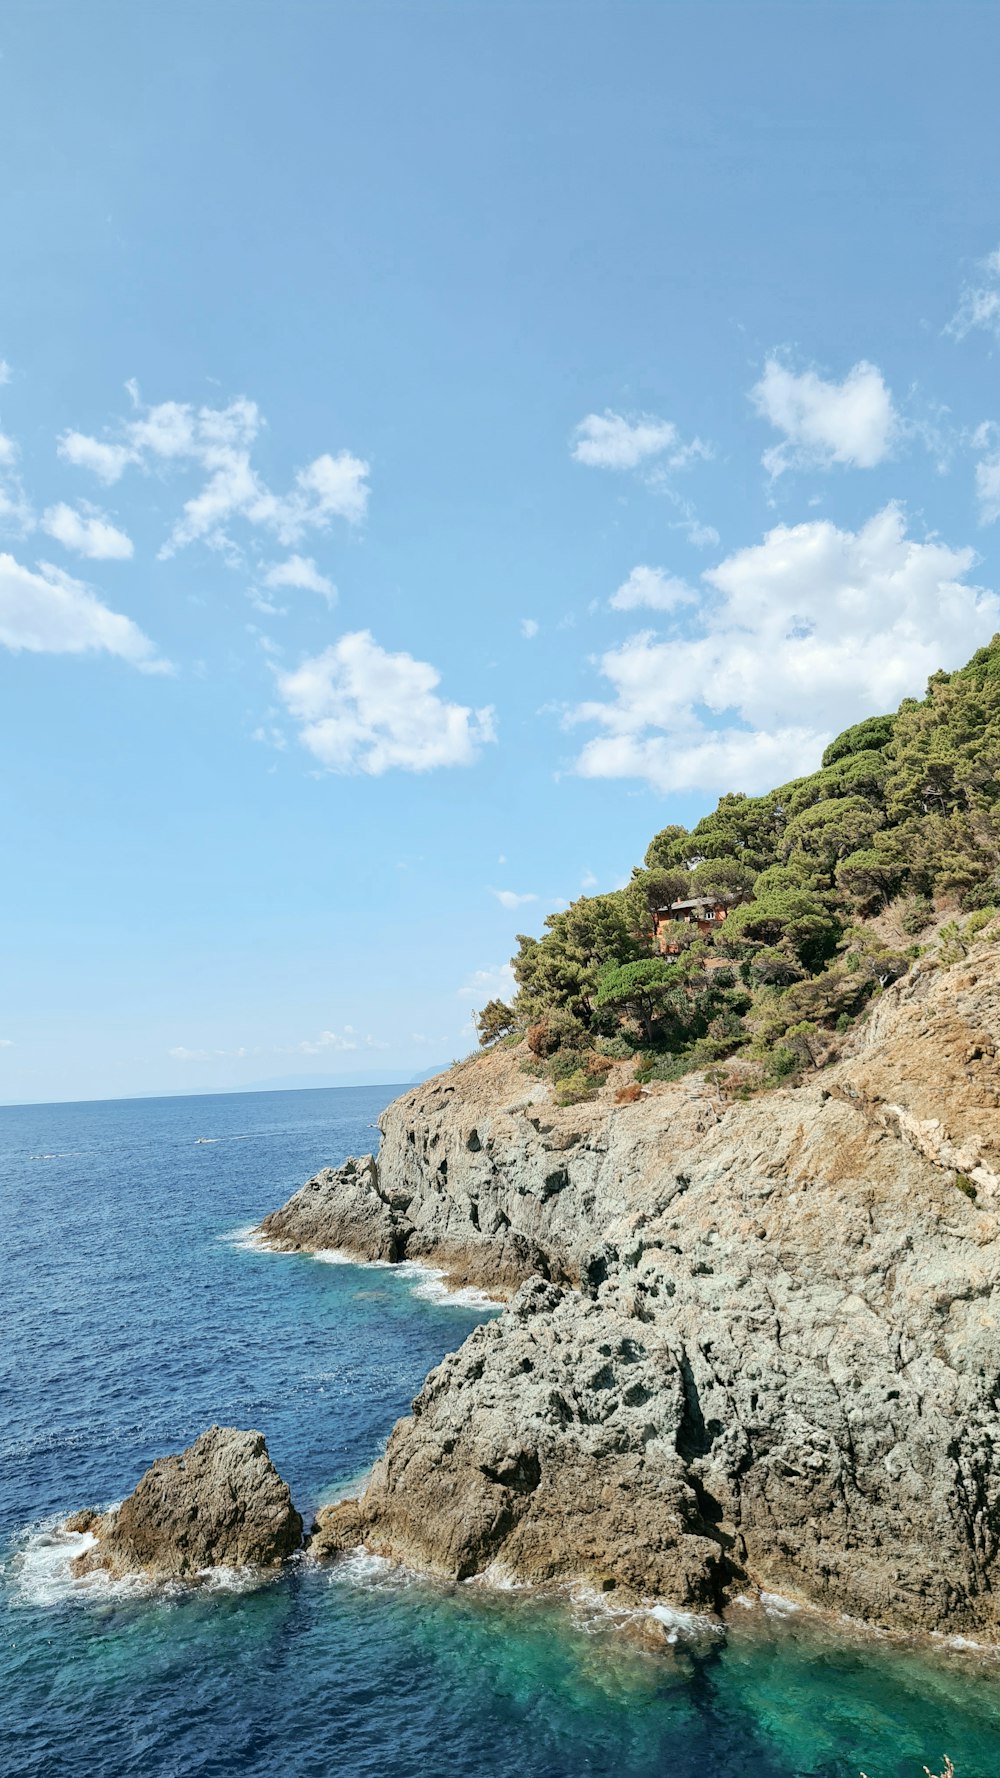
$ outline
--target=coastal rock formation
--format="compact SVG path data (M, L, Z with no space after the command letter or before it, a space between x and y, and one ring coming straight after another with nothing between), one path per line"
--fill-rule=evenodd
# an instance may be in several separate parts
M82 1512L67 1520L65 1529L93 1533L97 1543L75 1560L77 1573L105 1570L116 1576L141 1573L160 1579L193 1578L210 1567L277 1566L293 1553L302 1541L302 1519L293 1507L288 1488L274 1468L261 1433L213 1426L182 1453L155 1460L129 1497L105 1515Z
M404 1258L408 1225L403 1214L406 1199L382 1194L375 1160L369 1155L360 1160L350 1159L340 1167L324 1169L308 1181L283 1207L265 1217L257 1233L278 1251L316 1251L333 1249L369 1260L396 1262Z
M592 1103L561 1110L521 1069L517 1050L495 1050L404 1096L383 1117L378 1189L405 1220L405 1251L457 1262L485 1282L512 1282L515 1241L545 1258L501 1317L478 1330L429 1377L410 1418L398 1424L361 1500L324 1509L312 1549L319 1555L354 1543L455 1578L486 1571L533 1580L580 1579L628 1598L722 1607L737 1593L765 1588L890 1627L1000 1637L1000 950L986 943L951 968L917 968L884 992L838 1062L791 1088L728 1103L700 1076L650 1087L635 1104L615 1104L616 1076Z

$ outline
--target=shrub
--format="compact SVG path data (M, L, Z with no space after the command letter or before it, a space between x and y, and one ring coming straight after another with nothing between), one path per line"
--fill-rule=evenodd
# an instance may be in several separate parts
M642 1087L640 1083L634 1082L619 1088L615 1096L615 1103L620 1104L634 1103L642 1097Z
M555 1092L556 1102L563 1107L592 1099L597 1092L597 1084L584 1068L579 1068L557 1082Z
M926 929L933 916L934 910L933 903L928 895L917 894L911 897L905 907L900 919L901 928L909 936L915 936Z

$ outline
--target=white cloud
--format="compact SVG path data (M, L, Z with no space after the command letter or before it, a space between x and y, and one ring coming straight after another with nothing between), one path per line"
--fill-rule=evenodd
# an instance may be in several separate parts
M16 466L19 455L17 443L8 435L0 432L0 526L5 532L22 536L34 529L36 523L34 514L16 471Z
M4 1049L8 1048L15 1047L13 1041L8 1039L0 1039L0 1048Z
M213 1060L224 1052L193 1049L179 1045L169 1049L167 1053L171 1059L187 1063L201 1063Z
M88 587L48 563L40 563L37 572L20 565L10 554L0 554L0 646L16 651L74 654L101 651L116 655L145 672L169 672L169 665L157 657L153 644L130 619L109 609Z
M4 359L0 359L0 385L8 384L11 380L12 372L9 362Z
M690 605L697 602L698 595L681 579L665 574L663 570L639 564L631 572L627 579L612 596L609 603L613 609L630 610L642 607L669 612L681 605Z
M58 455L73 466L87 469L104 482L110 485L119 479L130 462L135 461L134 453L125 445L103 442L76 431L67 431L60 438L57 444Z
M270 589L288 587L312 591L320 594L332 604L336 598L336 589L332 582L319 571L314 560L294 553L286 560L270 567L263 577L263 584Z
M957 666L999 626L1000 602L994 593L967 583L975 551L950 548L936 538L908 539L903 513L891 504L854 533L822 520L772 529L761 544L737 551L703 576L707 591L698 634L663 638L644 631L602 656L601 670L614 689L611 701L583 704L569 719L596 723L603 732L585 745L576 766L585 777L642 777L658 790L760 790L814 766L829 735L872 712L893 710L904 695L917 695L938 666Z
M539 632L540 627L538 621L532 618L523 618L520 622L520 633L524 639L530 640L536 637Z
M68 549L92 559L130 559L134 553L131 539L94 508L85 505L82 512L63 502L47 508L41 519L42 529Z
M964 286L956 313L946 326L945 331L957 340L962 340L974 329L983 329L1000 338L1000 247L979 263L977 278Z
M586 870L581 879L581 887L585 892L597 887L598 882L598 877L590 870Z
M518 893L510 890L493 888L489 891L505 909L512 910L538 900L537 894L531 892L525 893Z
M693 459L710 455L710 449L698 439L684 444L675 423L651 415L625 416L608 409L602 414L590 413L577 425L572 436L571 453L576 461L587 466L616 470L632 470L652 459L666 456L668 468L684 468Z
M252 464L250 455L264 423L256 403L242 396L219 408L169 401L144 407L134 380L127 385L136 417L120 421L110 438L100 439L75 431L65 432L58 442L58 455L75 466L87 469L109 484L118 480L129 465L165 470L171 466L200 471L205 477L198 492L188 498L160 553L163 558L198 540L234 555L236 548L227 528L235 518L272 533L285 547L296 544L308 529L325 529L336 516L356 524L364 517L368 498L368 464L347 450L323 453L296 471L289 492L275 495Z
M1000 516L1000 427L994 422L988 421L983 423L974 430L969 441L973 450L983 453L975 467L975 487L979 510L979 516L981 524L993 524Z
M477 758L480 745L495 739L491 709L476 710L443 700L436 692L441 677L434 667L405 653L390 654L379 646L368 631L345 634L334 645L278 677L279 692L289 712L301 724L300 737L304 745L332 772L380 775L393 768L420 772L440 766L469 765Z
M975 482L981 522L985 524L993 524L1000 516L1000 453L982 459L975 467Z
M388 1045L375 1039L369 1034L361 1035L350 1025L345 1025L340 1033L330 1030L321 1031L315 1039L302 1041L296 1046L301 1054L317 1054L330 1050L340 1053L356 1051L360 1049L386 1049Z
M890 453L901 426L891 394L877 366L863 360L855 364L840 383L822 378L814 369L797 374L773 355L767 362L762 376L749 395L758 413L785 436L785 443L766 451L762 461L773 476L793 467L829 467L837 465L871 468L884 460Z
M474 971L466 979L457 991L457 997L470 1002L480 1007L491 998L509 1000L518 990L511 963L499 965Z

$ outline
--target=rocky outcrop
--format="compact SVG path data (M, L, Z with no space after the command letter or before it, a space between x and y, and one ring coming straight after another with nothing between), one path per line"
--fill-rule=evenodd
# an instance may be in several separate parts
M1000 1025L1000 949L986 944L959 966L915 971L884 993L843 1059L794 1088L728 1104L701 1078L651 1087L636 1104L616 1105L616 1077L592 1104L560 1110L521 1069L518 1051L495 1051L407 1094L384 1114L378 1188L405 1220L405 1250L455 1256L488 1283L491 1263L513 1284L515 1243L540 1251L544 1262L506 1310L431 1374L408 1419L398 1424L362 1498L324 1510L313 1549L320 1554L360 1541L391 1557L458 1578L485 1571L533 1580L584 1579L627 1600L656 1596L678 1605L718 1605L756 1586L902 1630L937 1629L1000 1641Z
M382 1194L376 1162L371 1156L350 1160L337 1168L324 1169L308 1181L285 1205L263 1219L257 1234L278 1251L312 1251L335 1250L367 1260L398 1261L404 1257L409 1226L405 1218L405 1199Z
M192 1579L206 1570L221 1567L277 1567L301 1545L303 1524L292 1504L288 1488L272 1464L261 1433L212 1426L181 1454L155 1460L131 1495L104 1516L88 1510L67 1520L65 1530L91 1533L97 1541L74 1562L77 1573L105 1570L116 1576L144 1574L157 1579Z

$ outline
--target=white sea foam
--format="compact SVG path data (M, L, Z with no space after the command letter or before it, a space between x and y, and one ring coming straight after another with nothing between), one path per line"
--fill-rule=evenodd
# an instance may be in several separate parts
M674 1643L683 1639L701 1638L707 1635L720 1636L724 1634L724 1628L717 1620L706 1615L682 1610L663 1604L657 1604L648 1609L648 1615L661 1624L667 1632L667 1642Z
M370 1552L362 1544L345 1554L331 1566L329 1574L330 1585L340 1582L368 1590L396 1590L414 1585L424 1578L411 1569Z
M577 1622L581 1627L598 1630L611 1624L622 1627L650 1617L663 1626L669 1643L703 1640L707 1636L717 1637L725 1634L724 1627L715 1617L684 1610L658 1602L651 1605L625 1605L616 1602L614 1594L601 1593L581 1584L570 1591L570 1603Z
M11 1603L16 1607L51 1608L73 1600L92 1603L166 1595L185 1596L190 1584L177 1580L162 1580L141 1574L113 1577L101 1569L81 1576L73 1573L73 1560L95 1546L94 1534L66 1532L59 1520L50 1519L28 1527L21 1535L8 1564ZM205 1590L219 1592L250 1592L267 1583L271 1576L251 1567L222 1567L200 1570L196 1580Z
M149 1582L140 1576L113 1579L101 1570L82 1576L74 1575L72 1565L75 1559L94 1546L96 1539L92 1533L73 1533L65 1531L58 1520L49 1520L30 1526L22 1533L9 1564L11 1605L50 1608L75 1598L92 1600L141 1594L151 1590Z
M800 1604L779 1594L765 1591L761 1591L759 1599L760 1604L768 1615L780 1617L792 1615L800 1612L803 1608Z
M450 1306L480 1308L497 1308L502 1306L499 1300L480 1289L469 1286L452 1288L446 1284L446 1271L416 1261L403 1261L396 1267L400 1275L414 1280L412 1294L423 1299Z
M373 1269L396 1270L400 1269L391 1262L380 1260L364 1260L346 1251L330 1248L314 1251L311 1257L322 1263L340 1266L352 1266L362 1269Z
M239 1251L272 1252L265 1239L258 1233L258 1223L247 1223L218 1236L219 1240Z
M469 1287L450 1288L445 1282L446 1271L418 1261L393 1262L382 1260L363 1260L355 1254L332 1248L315 1251L311 1257L322 1263L340 1266L350 1266L366 1270L384 1270L392 1272L409 1283L412 1295L447 1306L482 1308L497 1308L503 1306L501 1302L480 1289Z

